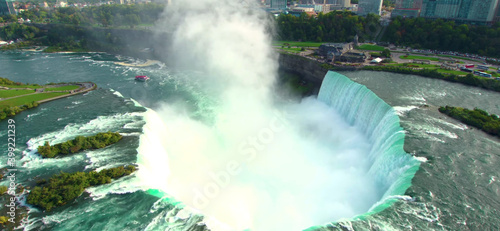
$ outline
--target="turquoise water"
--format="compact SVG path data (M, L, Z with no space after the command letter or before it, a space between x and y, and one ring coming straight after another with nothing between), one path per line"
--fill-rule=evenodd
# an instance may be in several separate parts
M348 124L354 124L366 133L369 140L379 147L398 146L397 150L389 149L388 157L403 157L400 161L381 155L374 148L370 158L376 163L370 173L382 186L376 201L365 210L373 212L327 226L341 228L351 227L357 230L470 230L499 230L500 205L499 156L499 140L438 114L437 107L445 104L472 108L479 107L493 113L500 113L499 94L482 90L425 78L376 72L345 72L349 78L366 86L378 96L371 95L363 86L349 86L351 82L338 78L346 86L329 94L331 103L348 115ZM99 53L67 54L47 54L31 52L1 52L0 57L0 76L21 82L40 83L78 81L93 81L100 87L96 91L47 103L16 116L16 138L19 157L18 165L21 172L19 181L29 186L34 179L47 177L60 171L99 169L138 162L140 141L144 138L145 115L152 110L158 110L163 103L185 105L185 110L191 119L207 124L212 124L218 99L197 72L172 69L162 64L141 68L122 66L114 62L145 62L141 60ZM48 214L32 209L27 230L203 230L203 217L175 198L157 190L147 188L136 174L107 185L93 188L74 202ZM125 133L125 141L102 150L81 153L70 157L43 161L35 155L33 149L46 140L63 141L76 136L110 130ZM410 186L407 181L413 174L404 163L417 164L411 156L423 161ZM134 75L148 75L152 80L144 84L134 81ZM354 100L350 101L334 101L350 94ZM399 170L392 175L386 173L395 166ZM398 127L399 118L405 134ZM391 106L400 118L393 116ZM0 166L4 166L6 160L1 158ZM0 126L6 127L6 121L1 121ZM393 143L385 145L381 143L389 140ZM5 148L7 144L2 141L0 147ZM7 139L2 132L0 139ZM378 97L388 103L379 102ZM407 195L401 196L407 188Z
M379 186L378 188L383 194L382 199L378 202L370 209L370 213L374 213L379 212L386 208L396 201L393 197L403 195L411 184L411 181L420 164L418 160L406 153L403 148L405 137L404 131L400 126L400 120L394 109L363 85L354 82L345 76L330 70L326 75L318 95L319 100L334 108L342 115L346 118L347 122L357 127L367 136L369 141L373 144L367 157L372 164L369 169L368 173Z

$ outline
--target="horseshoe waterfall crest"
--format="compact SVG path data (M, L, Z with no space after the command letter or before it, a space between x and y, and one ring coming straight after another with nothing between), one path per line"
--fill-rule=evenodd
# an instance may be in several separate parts
M354 82L345 76L335 72L329 71L326 75L322 83L318 96L318 100L323 102L336 110L350 124L360 129L363 134L365 134L371 145L370 151L367 157L371 165L366 173L377 185L381 198L370 210L367 214L379 212L393 204L410 186L413 177L420 166L420 162L404 151L403 146L404 146L405 134L403 130L400 126L400 121L398 116L392 108L375 94L363 85Z

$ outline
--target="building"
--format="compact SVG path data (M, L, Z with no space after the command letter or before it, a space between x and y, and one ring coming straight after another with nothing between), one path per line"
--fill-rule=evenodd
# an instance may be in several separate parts
M395 17L400 16L406 18L412 18L419 17L420 15L422 4L422 0L396 0L395 7L391 14L391 17Z
M280 9L278 10L285 9L287 8L287 0L271 0L270 3L270 8L275 9Z
M359 0L358 7L357 15L365 16L371 13L378 15L381 15L381 11L383 2L382 0Z
M325 57L328 61L332 61L337 60L344 54L348 52L353 49L352 44L350 43L325 43L327 44L322 44L318 49L318 54L321 56Z
M0 0L0 15L16 14L16 12L13 5L13 2L6 0Z
M342 10L349 9L351 6L351 1L349 0L327 0L327 4L330 6L330 10Z
M318 5L308 4L298 4L294 9L297 8L312 8L314 12L320 13L318 12L324 12L323 5L319 5L317 4ZM293 12L293 8L292 10Z
M423 0L421 10L420 16L428 18L441 18L477 24L491 24L495 19L495 15L499 4L499 0Z
M395 9L421 9L423 0L396 0L395 5Z
M419 8L401 8L397 9L394 9L391 14L391 17L396 17L400 16L404 18L415 18L420 16L420 12L421 12Z
M349 0L327 0L326 3L327 4L333 5L337 7L347 8L351 7L351 1Z
M497 7L497 11L496 15L494 19L494 22L500 22L500 3L498 3Z
M308 7L295 7L289 10L289 14L293 15L294 16L298 17L303 13L307 14L309 16L316 16L316 13L314 8Z

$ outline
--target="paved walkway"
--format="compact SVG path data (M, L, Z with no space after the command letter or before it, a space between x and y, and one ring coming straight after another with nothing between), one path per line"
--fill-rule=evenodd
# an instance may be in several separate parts
M53 100L70 96L87 92L95 89L96 85L93 83L87 82L82 83L66 84L50 85L53 87L59 87L71 85L78 85L81 87L80 88L76 90L54 91L50 91L51 93L62 92L69 92L69 94L55 97L48 99L37 101L37 103L41 103L46 102ZM44 89L46 88L42 86L39 88L37 88L37 91L33 93L16 96L5 98L0 99L0 101L8 100L35 94L48 93L44 91L38 91L38 89ZM12 88L2 87L2 89L9 90L30 89L31 91L31 88Z

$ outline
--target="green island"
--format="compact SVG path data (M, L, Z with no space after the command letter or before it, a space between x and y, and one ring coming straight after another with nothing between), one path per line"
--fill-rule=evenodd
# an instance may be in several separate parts
M64 97L86 92L95 89L96 85L92 83L66 83L56 84L52 83L47 85L29 84L24 84L10 80L6 78L0 78L0 120L6 119L8 117L13 116L23 111L37 106L41 103Z
M45 182L40 182L40 185L33 188L28 195L26 203L37 206L47 211L50 211L56 207L64 205L80 196L86 188L110 183L112 179L117 179L129 175L135 171L136 171L136 167L132 165L124 167L123 166L102 170L99 172L93 171L89 172L61 173L53 176Z
M93 136L86 137L82 136L77 136L75 139L60 143L51 146L48 141L42 146L38 146L38 153L40 153L42 157L47 158L52 158L57 156L61 154L70 154L85 150L92 149L96 149L103 148L110 145L115 143L122 139L122 135L117 132L108 132L106 133L99 133Z
M500 120L499 116L494 114L490 114L483 110L476 108L474 110L470 110L465 108L457 107L446 106L444 107L440 107L439 110L440 112L460 121L466 124L477 128L483 131L492 135L499 136L500 138Z

